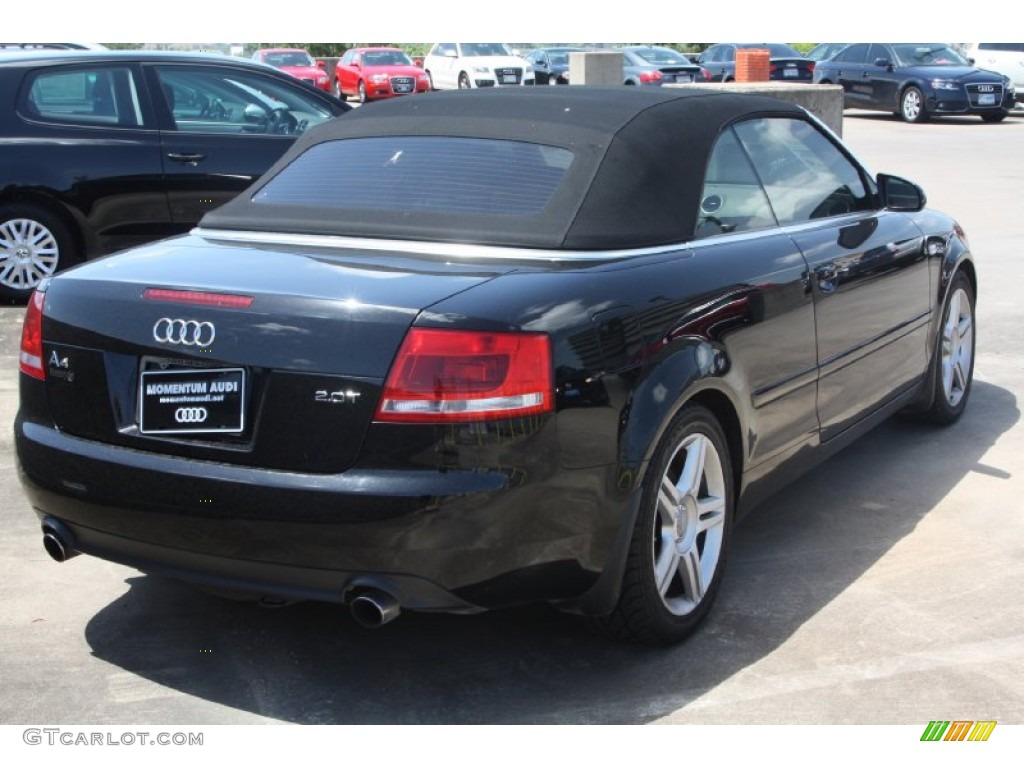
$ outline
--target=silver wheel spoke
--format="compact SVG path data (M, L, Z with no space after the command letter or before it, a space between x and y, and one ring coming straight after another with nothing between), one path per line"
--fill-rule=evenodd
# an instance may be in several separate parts
M690 494L696 499L703 476L708 440L702 435L696 435L691 444L687 449L686 459L677 486L681 494Z
M680 559L673 541L663 542L661 554L655 565L655 581L659 594L665 597L675 574L679 570Z
M725 518L725 499L720 497L712 496L708 496L698 502L698 532L703 532L722 525Z
M700 555L695 545L678 558L678 570L686 597L696 604L703 596L705 589L702 576L700 559Z

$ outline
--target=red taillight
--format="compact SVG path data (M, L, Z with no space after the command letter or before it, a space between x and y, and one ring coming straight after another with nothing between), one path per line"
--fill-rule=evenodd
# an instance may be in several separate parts
M712 82L712 75L710 71L706 68L702 68L701 72L705 82Z
M399 351L384 388L376 416L379 421L413 423L445 423L489 420L542 414L553 410L553 388L549 339L545 334L441 330L413 328L407 335Z
M36 379L45 380L45 370L42 363L43 354L42 329L43 308L45 296L43 292L35 290L29 300L24 320L19 361L20 370Z
M777 72L779 68L778 65L770 65L769 68L769 73L771 74Z
M813 73L815 69L815 62L810 62L806 64L806 67L810 73Z
M143 291L142 299L147 300L203 306L244 309L250 307L255 299L251 296L184 290L148 288Z
M642 82L654 82L662 80L662 73L658 70L653 70L640 73L639 77Z

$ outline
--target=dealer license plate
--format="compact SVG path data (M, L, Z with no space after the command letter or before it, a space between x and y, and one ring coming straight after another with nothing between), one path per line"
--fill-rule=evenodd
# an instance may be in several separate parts
M514 75L503 75L501 79L503 84L517 84L517 77Z
M795 68L788 68L784 69L783 73L784 77L789 78L796 78L798 75L798 69L794 67Z
M244 427L245 370L236 368L220 369L189 368L163 371L142 371L140 375L140 431L144 434L158 434L241 433Z
M979 94L979 105L984 106L989 105L987 106L996 105L996 99L995 94Z

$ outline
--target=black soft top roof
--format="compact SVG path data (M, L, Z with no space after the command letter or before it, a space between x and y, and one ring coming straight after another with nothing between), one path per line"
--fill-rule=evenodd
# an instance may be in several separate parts
M720 132L733 121L750 116L807 116L800 107L768 97L712 91L662 88L656 90L574 86L553 88L525 87L407 96L369 105L317 127L301 138L261 179L236 199L204 216L203 228L454 242L516 247L581 250L634 248L683 242L692 238L707 158ZM394 212L332 206L299 206L252 202L254 195L310 147L332 141L387 136L450 136L524 141L569 149L576 155L557 196L536 215L459 215L421 211L398 215ZM410 190L410 194L430 194L430 190Z

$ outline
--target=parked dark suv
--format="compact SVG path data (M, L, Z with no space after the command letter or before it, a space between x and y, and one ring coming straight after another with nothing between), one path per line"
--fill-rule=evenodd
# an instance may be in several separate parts
M228 200L265 172L305 130L349 109L338 100L270 67L230 57L163 52L59 51L4 52L0 64L0 299L24 300L41 280L79 261L191 229L207 211Z
M857 43L849 46L830 59L819 62L814 72L814 82L843 85L845 107L894 112L906 122L917 123L939 115L977 115L987 122L1001 122L1015 104L1015 91L1012 80L998 73L978 68L949 45L938 43Z

